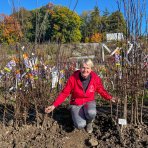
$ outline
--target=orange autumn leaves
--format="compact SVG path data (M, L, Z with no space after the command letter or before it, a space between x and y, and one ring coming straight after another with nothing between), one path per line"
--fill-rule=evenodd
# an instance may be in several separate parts
M103 37L104 36L100 33L96 33L94 34L90 37L86 37L85 40L86 43L90 42L93 43L98 43L102 41Z
M19 41L23 36L21 29L21 27L19 23L14 17L1 14L0 17L1 18L0 23L0 36L1 34L0 42L6 42L10 44L14 44L12 43Z
M5 43L12 44L16 42L20 41L21 38L22 40L23 34L21 30L21 26L17 20L13 16L9 16L2 14L0 16L0 43ZM92 36L86 37L85 42L98 43L102 41L102 34L100 33L93 33L95 34L90 35ZM54 29L57 31L61 27L56 24L54 24ZM61 14L62 18L66 16L65 15ZM53 14L52 10L51 13Z
M95 43L101 42L102 40L102 34L98 33L96 33L92 35L90 39L90 42Z

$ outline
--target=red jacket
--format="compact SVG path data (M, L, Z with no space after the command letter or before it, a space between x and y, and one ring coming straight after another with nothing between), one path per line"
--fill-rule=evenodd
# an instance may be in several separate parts
M80 80L79 76L80 70L77 70L71 75L66 84L64 88L61 93L60 93L56 99L53 104L55 107L59 106L71 93L71 97L70 104L75 105L82 105L87 102L92 101L94 100L95 96L95 92L99 93L104 99L109 100L113 97L105 90L103 86L100 78L96 73L92 71L91 74L91 79L90 81L87 89L86 92L83 90L82 82Z

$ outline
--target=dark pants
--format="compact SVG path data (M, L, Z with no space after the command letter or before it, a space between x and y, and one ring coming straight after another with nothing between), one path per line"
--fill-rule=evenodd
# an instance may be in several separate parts
M88 122L90 122L94 120L96 115L96 102L94 101L90 101L92 102L87 102L86 104L79 106L75 105L71 105L71 113L73 122L75 127L79 129L84 128Z

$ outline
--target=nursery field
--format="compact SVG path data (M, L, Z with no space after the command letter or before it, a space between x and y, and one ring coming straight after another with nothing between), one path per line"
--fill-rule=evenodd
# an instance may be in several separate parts
M0 147L3 148L34 148L38 147L43 148L87 148L91 147L104 148L114 148L112 147L121 148L129 147L132 148L144 148L148 147L148 109L145 105L144 110L143 125L134 125L130 124L126 126L121 130L121 127L112 120L110 113L110 107L106 106L107 107L103 107L97 106L98 113L95 121L93 126L94 130L92 134L88 134L85 129L81 130L74 130L69 110L65 107L61 107L54 112L53 115L49 115L49 117L46 117L46 121L44 121L44 125L38 127L32 124L23 125L15 129L12 125L6 126L4 129L2 123L0 124L1 128L0 139Z
M1 3L4 9L0 9L0 130L0 148L148 148L148 35L148 17L147 0L142 0L90 1L59 1L61 0L47 2L38 0L34 1L25 0L25 1L8 0ZM80 130L76 129L73 124L71 113L70 102L77 102L80 104L92 99L93 95L96 102L97 115L93 123L93 131L90 135L85 128ZM80 70L79 78L68 79L74 72ZM81 85L84 91L84 95L80 90L77 80L83 83ZM101 97L112 98L109 102ZM94 73L101 79L93 77ZM60 103L55 109L53 105ZM92 94L96 91L100 93ZM85 59L90 62L84 62ZM74 83L70 82L74 79ZM64 93L60 94L61 90ZM59 94L61 95L56 99ZM104 89L108 92L107 94Z
M145 46L143 46L145 50L141 50L141 48L137 47L134 54L131 52L127 54L128 48L125 52L122 48L118 49L115 45L88 44L65 45L61 46L53 45L40 45L34 51L30 44L30 46L1 47L0 83L0 126L1 130L0 137L0 148L34 148L38 147L45 148L87 148L91 147L98 148L124 148L128 147L133 148L144 148L148 147L148 111L147 72L147 54ZM95 66L93 70L101 77L105 88L111 93L121 99L117 105L103 100L99 95L96 95L97 107L97 115L93 127L94 129L92 134L88 134L84 129L78 130L73 127L69 106L69 98L59 107L53 112L47 115L44 111L46 106L52 103L64 86L68 78L75 70L79 68L79 64L82 59L91 57L94 62ZM110 53L105 53L103 57L101 53L102 47L110 49ZM119 121L119 119L124 119L127 123L122 125ZM123 51L125 56L127 57L123 57Z

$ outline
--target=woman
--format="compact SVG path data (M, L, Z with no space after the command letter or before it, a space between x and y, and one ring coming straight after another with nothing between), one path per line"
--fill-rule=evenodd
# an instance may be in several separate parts
M116 98L111 96L104 88L101 81L100 77L94 72L92 71L93 63L90 59L85 59L87 60L83 60L81 64L80 70L75 71L70 77L67 82L64 88L60 94L58 96L51 106L48 106L45 110L46 113L50 113L52 111L57 107L71 94L71 101L70 99L71 111L72 119L75 127L79 129L84 128L86 125L86 129L88 133L92 133L93 129L92 124L95 118L96 114L96 107L95 96L95 92L99 93L103 98L107 100L111 100L112 102L116 102L117 100Z

